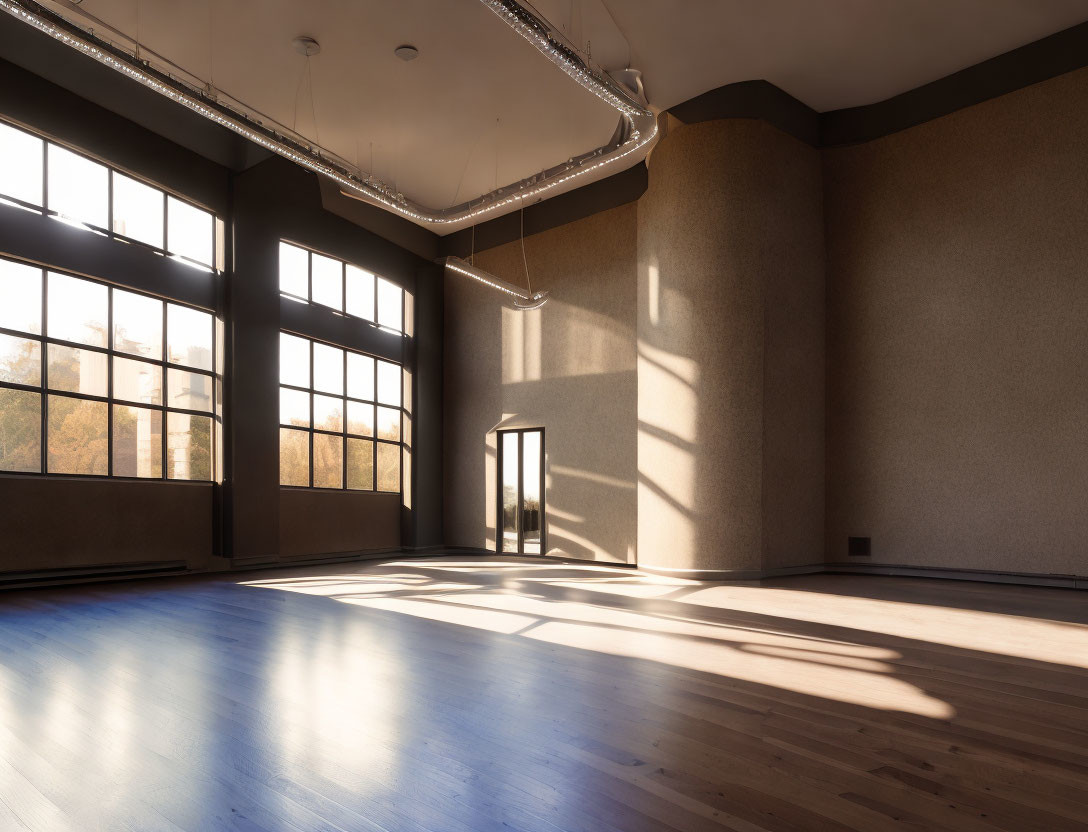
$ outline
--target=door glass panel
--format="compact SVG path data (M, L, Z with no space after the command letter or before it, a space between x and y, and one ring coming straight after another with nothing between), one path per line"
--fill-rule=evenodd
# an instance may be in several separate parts
M501 452L502 460L502 515L501 520L502 552L518 552L518 539L518 443L519 435L515 433L504 433L500 436L502 444Z
M529 554L541 554L541 502L540 498L541 476L541 433L537 431L529 431L522 434L523 449L522 476L522 520L524 553Z

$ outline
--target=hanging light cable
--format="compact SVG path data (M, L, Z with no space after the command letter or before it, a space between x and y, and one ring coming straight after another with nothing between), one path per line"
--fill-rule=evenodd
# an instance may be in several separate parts
M513 303L516 308L522 310L529 310L538 308L547 303L549 296L548 292L533 293L531 283L527 261L525 242L524 223L524 216L525 210L523 205L520 212L521 249L529 298L526 302L516 297Z

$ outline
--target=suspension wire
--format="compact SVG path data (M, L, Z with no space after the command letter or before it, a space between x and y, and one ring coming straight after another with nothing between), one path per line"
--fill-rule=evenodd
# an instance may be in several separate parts
M308 81L309 94L311 102L311 114L314 128L315 144L320 145L320 137L319 130L316 118L316 114L312 76L311 59L311 55L306 55L306 73Z
M524 216L525 210L523 204L520 212L521 230L521 247L528 290L531 297L533 295L527 262L524 234Z
M305 81L308 64L308 57L307 64L300 69L294 100L293 118L291 128L293 132L297 133L298 103L302 88L304 79Z
M214 55L214 35L215 31L214 22L214 4L215 0L208 0L208 20L209 42L209 70L208 91L211 92L214 87L215 58Z

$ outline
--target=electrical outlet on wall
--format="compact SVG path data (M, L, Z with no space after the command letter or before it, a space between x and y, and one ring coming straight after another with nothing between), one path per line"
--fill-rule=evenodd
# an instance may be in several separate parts
M848 557L871 557L871 537L862 537L848 536Z

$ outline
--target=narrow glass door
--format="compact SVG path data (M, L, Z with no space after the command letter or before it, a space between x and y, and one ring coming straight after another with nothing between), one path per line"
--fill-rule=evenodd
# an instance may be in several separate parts
M501 552L520 552L519 496L519 432L507 432L500 434L500 452L502 476L500 490L501 524Z
M499 432L499 459L500 481L499 485L500 551L524 554L541 554L545 551L543 526L545 514L543 473L544 441L542 429L523 429Z

